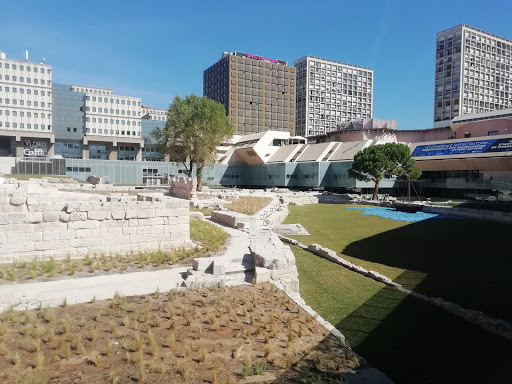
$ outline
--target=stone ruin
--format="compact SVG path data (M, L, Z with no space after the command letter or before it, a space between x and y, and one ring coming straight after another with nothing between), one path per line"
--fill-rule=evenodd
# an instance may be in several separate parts
M129 196L121 194L103 195L59 191L57 187L48 183L24 181L6 178L0 186L0 262L9 262L14 259L27 260L35 258L49 258L80 257L89 254L109 254L167 249L192 245L190 238L188 201L162 196L143 195Z
M179 198L188 200L192 199L197 191L197 178L183 177L175 177L171 178L169 191L170 195Z

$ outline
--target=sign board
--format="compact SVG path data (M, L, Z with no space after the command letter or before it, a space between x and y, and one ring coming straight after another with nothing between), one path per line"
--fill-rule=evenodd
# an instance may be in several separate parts
M265 57L257 55L250 54L241 52L234 52L233 54L236 56L249 58L258 60L281 64L283 65L287 65L287 62L282 60L272 59Z
M46 157L48 152L47 143L45 142L36 141L32 140L24 140L24 147L25 147L23 152L25 157Z
M507 138L505 139L493 139L473 141L464 141L458 142L437 144L417 146L412 153L412 157L433 156L461 155L466 154L502 152L512 151L512 138Z

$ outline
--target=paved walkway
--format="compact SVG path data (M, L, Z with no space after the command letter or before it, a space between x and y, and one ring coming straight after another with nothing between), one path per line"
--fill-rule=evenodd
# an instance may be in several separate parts
M0 312L12 306L16 309L20 310L36 308L40 305L44 306L59 306L66 299L67 304L74 304L88 302L94 298L101 300L112 298L116 292L125 296L142 295L154 293L158 288L161 292L180 287L184 280L188 267L175 267L169 269L97 276L20 284L8 284L0 286ZM222 227L229 235L227 247L225 252L215 257L223 260L227 271L232 271L240 270L245 257L248 253L248 233L228 227ZM233 274L233 278L228 279L228 285L235 285L244 284L243 274Z

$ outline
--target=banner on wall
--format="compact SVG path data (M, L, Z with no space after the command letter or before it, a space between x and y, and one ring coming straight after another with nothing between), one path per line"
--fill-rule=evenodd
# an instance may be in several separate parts
M417 146L414 150L412 154L413 157L431 156L439 156L456 155L469 154L512 151L512 138L508 138L504 139L493 139L473 141L468 141L448 143L436 144Z

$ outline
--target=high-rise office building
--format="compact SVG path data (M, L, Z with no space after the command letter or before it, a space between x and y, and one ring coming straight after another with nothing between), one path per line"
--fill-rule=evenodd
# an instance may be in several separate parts
M52 131L52 98L51 94L52 88L52 73L51 66L41 63L28 62L28 52L26 52L24 61L7 59L4 53L0 51L0 156L25 157L31 157L53 155L53 145L55 137Z
M434 115L434 128L450 125L452 119L456 116L512 108L512 73L511 69L512 41L491 34L466 25L460 25L437 33L436 46L436 61Z
M352 121L372 118L373 110L373 82L374 76L373 69L347 64L311 56L306 56L295 61L297 72L296 134L307 137L323 134L344 127L345 123Z
M271 59L265 57L239 52L223 53L221 60L203 71L203 95L215 101L224 104L227 114L234 125L235 134L250 134L270 130L295 132L296 84L296 69L288 65L286 61Z

